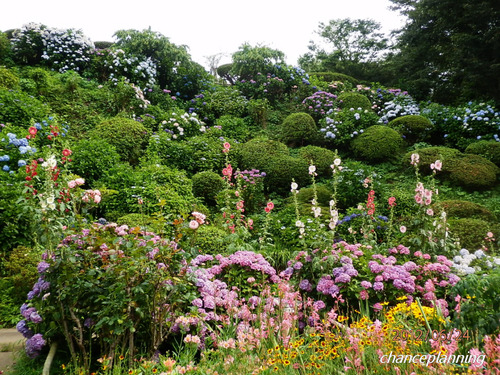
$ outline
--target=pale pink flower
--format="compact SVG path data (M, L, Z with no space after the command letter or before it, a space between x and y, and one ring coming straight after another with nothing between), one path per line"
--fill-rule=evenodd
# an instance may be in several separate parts
M74 180L76 184L77 185L79 186L84 184L85 182L86 181L82 178L78 178Z
M310 165L312 166L309 166L309 174L314 175L316 175L316 167L314 165Z
M431 216L435 215L434 214L433 210L429 208L429 210L428 208L426 212L427 214L427 215Z
M401 226L400 228L400 232L403 233L405 233L407 229L405 226Z
M72 180L68 182L68 186L71 190L72 189L76 187L76 183L75 180Z
M194 230L198 229L199 225L198 221L194 220L191 220L189 224L189 228Z
M419 162L419 154L415 153L411 155L411 165L417 165Z

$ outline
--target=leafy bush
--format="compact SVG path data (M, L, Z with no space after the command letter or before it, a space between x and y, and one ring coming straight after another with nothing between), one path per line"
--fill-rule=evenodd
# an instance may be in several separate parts
M415 100L411 96L406 93L399 93L391 100L383 103L383 107L379 110L378 114L380 118L379 122L382 123L387 124L392 120L398 117L409 115L420 115L420 110L419 106Z
M317 128L314 119L307 113L300 112L298 113L294 113L290 115L285 119L280 128L280 137L282 141L290 146L301 146L313 142L317 136Z
M400 133L405 139L408 143L413 144L417 142L422 142L428 140L433 130L434 126L431 121L427 118L420 115L407 115L405 116L399 117L389 122L388 126L394 129Z
M485 220L468 218L461 218L459 219L449 219L449 225L450 231L452 235L460 240L460 244L462 247L473 251L481 248L485 243L485 239L487 232L492 232L497 239L500 234L500 228L498 224L494 224Z
M151 229L151 224L153 223L154 219L150 216L144 214L138 213L132 213L118 218L116 222L119 225L126 225L130 227L130 228L139 227L142 229L149 230Z
M11 70L5 67L0 66L0 88L5 89L14 89L19 83L19 77Z
M197 250L202 254L224 254L225 250L224 241L227 235L225 231L216 226L210 225L203 225L197 230L195 240L193 246Z
M196 113L188 113L177 109L168 113L165 120L163 120L159 126L159 131L163 131L171 135L171 139L180 139L197 135L203 134L206 130L205 123L201 121Z
M342 82L347 82L354 86L359 82L358 80L353 77L349 76L345 74L332 72L313 72L309 74L312 76L310 77L317 77L322 80L326 82L333 82L337 81Z
M338 186L336 204L340 209L347 209L365 201L367 194L367 189L365 186L365 179L368 178L372 181L373 186L375 190L379 190L379 181L376 177L375 171L373 167L360 161L348 160L343 160L342 163L343 168L341 172L337 172Z
M120 117L115 117L102 122L92 131L91 136L95 139L102 139L115 147L122 160L130 162L132 164L137 164L145 146L148 140L148 133L146 128L140 123L134 120Z
M289 155L289 151L286 145L280 142L264 138L255 138L243 144L237 146L237 150L238 166L242 169L250 169L254 168L266 172L271 159L275 157Z
M236 117L229 115L224 115L215 121L215 126L220 126L221 130L224 137L230 140L236 140L240 142L244 142L248 140L251 134L249 129L244 119Z
M490 222L494 222L496 219L494 215L485 207L479 204L468 201L460 200L446 200L435 203L435 211L438 212L443 209L446 212L448 217L453 218L464 218L479 219L484 220Z
M23 127L27 129L34 121L40 121L49 115L49 110L48 106L44 104L37 99L21 91L13 91L5 89L0 89L0 123L10 123L17 126Z
M467 153L479 155L489 160L495 164L500 167L500 143L497 141L488 141L485 140L472 143L466 148L465 153Z
M324 117L332 114L336 108L336 102L337 96L328 92L322 91L317 91L312 95L306 98L302 101L302 105L305 111L315 118L318 121Z
M193 194L197 197L203 198L206 203L210 205L215 206L216 202L216 196L227 186L219 174L211 171L204 171L196 174L192 177L193 190Z
M488 160L478 155L466 154L459 158L450 160L444 171L449 175L445 176L453 183L468 189L477 190L484 189L488 189L492 187L496 184L498 175L500 170L497 166Z
M11 251L7 260L4 265L12 283L15 287L15 294L13 296L17 302L22 303L25 301L27 293L29 292L38 278L37 265L41 259L41 254L33 249L23 246L18 246Z
M76 143L72 149L73 153L72 157L73 161L70 166L72 171L76 174L84 178L88 184L92 185L96 181L106 175L112 167L118 164L120 156L117 152L115 147L103 140L97 139L84 139Z
M441 160L443 164L443 168L445 171L450 161L460 157L462 155L460 151L456 149L446 147L438 146L435 147L429 147L419 148L414 151L405 154L402 160L403 165L409 168L413 168L410 163L411 161L411 155L415 153L419 155L419 161L418 165L420 173L426 174L430 174L431 170L430 165L437 160Z
M213 124L216 119L224 115L231 115L237 117L244 117L247 111L247 106L248 102L246 98L240 94L238 90L232 87L218 86L204 91L203 93L196 95L192 102L192 110L199 114L201 119L210 123Z
M332 151L321 147L309 145L310 146L303 147L298 150L298 156L304 159L308 162L312 162L316 167L316 171L320 177L331 177L332 173L331 164L332 166L336 154Z
M347 145L353 138L362 133L369 127L378 123L378 117L372 110L357 110L345 109L340 111L335 111L330 115L321 120L320 121L320 130L324 135L325 139L330 143L337 147L342 147Z
M284 156L276 156L270 158L266 169L264 169L266 176L264 180L264 184L268 192L274 192L280 194L288 194L290 190L290 185L293 179L300 186L306 186L309 182L309 178L308 171L309 163L305 160L301 158L297 158L290 156L282 155Z
M400 152L403 144L403 140L398 132L386 126L375 125L370 127L362 134L358 136L351 142L351 146L355 155L360 158L373 162L378 162L392 159Z
M11 45L10 41L7 36L5 32L0 32L0 64L7 62L7 59L10 58L11 49Z
M361 94L352 92L348 92L338 95L337 99L340 108L345 109L352 109L356 110L360 108L363 110L371 110L372 105L369 99L365 96Z

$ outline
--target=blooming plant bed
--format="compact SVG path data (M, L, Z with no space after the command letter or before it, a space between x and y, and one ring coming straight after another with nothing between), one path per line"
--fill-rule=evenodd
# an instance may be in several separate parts
M473 103L453 109L417 103L406 91L315 80L323 87L314 87L303 69L277 65L235 82L230 88L199 72L182 50L153 32L121 31L116 49L98 50L79 32L52 29L32 24L20 30L12 40L14 56L21 62L33 44L50 45L17 88L35 93L29 100L13 90L0 89L0 247L2 255L0 287L6 292L0 307L0 324L16 326L27 340L14 374L263 374L500 374L500 275L497 148L499 115L491 104ZM446 131L445 145L409 144L416 136L409 122L401 126L413 139L383 124L409 116L425 116L434 125L425 131ZM75 101L55 115L47 116L67 95ZM345 104L354 99L373 107L347 108ZM98 126L82 125L93 110ZM478 139L490 141L468 151L464 148ZM144 54L145 41L155 46L157 53ZM72 64L68 55L74 47L80 52ZM179 58L170 72L167 56Z

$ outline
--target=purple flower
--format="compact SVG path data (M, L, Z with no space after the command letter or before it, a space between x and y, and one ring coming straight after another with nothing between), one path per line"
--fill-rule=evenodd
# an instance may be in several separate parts
M36 324L37 324L43 321L42 317L36 311L32 313L31 313L28 319L29 320Z
M326 307L325 303L323 301L319 300L313 303L313 307L315 311L317 311L322 309Z
M33 336L33 332L27 327L26 322L25 320L21 320L21 322L20 320L16 326L17 330L17 331L21 333L24 337L29 339L30 338Z
M193 305L200 308L203 307L203 301L199 298L197 298L192 301L192 303Z
M350 277L347 273L343 273L339 275L335 278L335 283L349 283L351 280L351 275Z
M45 273L45 272L50 266L50 264L44 261L42 261L38 264L37 269L38 273L41 274Z
M34 335L26 341L26 347L25 349L27 354L31 359L35 358L39 355L41 350L46 343L41 334L40 335L39 333Z
M294 264L293 268L296 270L300 270L303 266L304 265L300 262L298 261Z
M361 286L366 289L368 289L372 287L372 286L371 282L365 280L361 282Z
M84 321L84 326L87 328L89 328L95 324L94 321L90 318L86 318Z
M373 285L373 289L376 291L380 291L384 289L384 286L382 282L375 282Z
M304 279L299 283L299 287L301 290L305 290L306 292L310 292L312 290L312 286L308 279Z

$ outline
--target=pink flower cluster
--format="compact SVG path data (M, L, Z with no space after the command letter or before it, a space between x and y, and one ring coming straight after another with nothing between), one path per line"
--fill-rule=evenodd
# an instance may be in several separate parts
M98 203L101 201L101 192L98 190L86 190L83 195L82 200L84 202L88 202L92 201L97 204Z
M194 220L191 220L189 224L189 228L194 230L198 229L199 226L204 224L205 223L206 215L196 211L195 211L191 214L194 218Z
M432 203L432 199L433 191L428 189L425 189L423 183L419 182L416 187L415 192L416 192L415 199L416 202L421 205L429 205Z
M68 182L68 187L71 189L75 188L76 186L80 186L84 184L85 182L86 181L82 178L79 178L72 180Z

